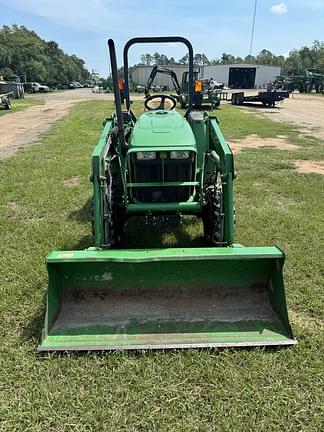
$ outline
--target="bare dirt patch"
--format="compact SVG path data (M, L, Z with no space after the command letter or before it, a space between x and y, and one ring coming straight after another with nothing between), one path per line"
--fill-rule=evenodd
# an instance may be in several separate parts
M63 182L66 187L72 188L78 186L80 182L80 177L76 176L72 176L71 178L67 179Z
M255 134L252 134L241 140L234 140L230 142L231 149L235 153L237 153L243 149L251 149L268 148L272 148L282 150L287 150L292 151L301 149L299 146L287 142L286 137L282 135L274 138L262 138Z
M295 166L298 172L305 173L316 173L324 175L324 161L317 161L301 160L298 160L294 161Z
M12 201L10 201L6 203L7 207L13 209L17 209L19 206L16 202Z
M38 139L40 134L47 131L54 123L66 115L69 111L72 105L72 102L60 103L51 103L52 107L50 110L46 105L34 106L26 109L26 110L13 113L9 116L2 116L0 119L1 138L0 143L0 159L8 157L20 149L28 146L32 144Z
M287 123L293 124L299 127L303 136L310 135L324 140L324 97L301 94L295 94L291 97L278 104L275 108L267 108L259 107L258 112L272 120Z

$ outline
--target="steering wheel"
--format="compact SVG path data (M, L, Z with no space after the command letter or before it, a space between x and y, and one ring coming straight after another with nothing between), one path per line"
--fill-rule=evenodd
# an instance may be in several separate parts
M161 94L159 95L153 95L146 98L144 105L147 110L171 110L175 108L177 102L175 98L169 95Z

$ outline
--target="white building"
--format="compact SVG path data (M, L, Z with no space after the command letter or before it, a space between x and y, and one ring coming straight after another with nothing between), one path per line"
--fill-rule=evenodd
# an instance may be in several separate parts
M141 85L145 86L152 70L153 66L137 66L132 73L131 78L133 82L137 85ZM173 89L173 86L171 78L169 75L158 73L155 78L153 84L161 86L166 86L170 89ZM158 68L166 68L171 70L175 72L180 85L181 85L182 76L184 72L188 70L188 68L186 65L162 66L162 65ZM195 68L201 75L202 72L202 68Z
M251 64L219 64L221 65L205 66L194 69L198 71L200 78L212 78L216 81L224 83L226 87L235 88L266 88L266 83L275 81L276 76L280 75L281 71L281 66ZM152 69L152 66L137 66L132 74L132 79L135 84L146 85L148 79ZM157 74L154 81L154 85L165 86L172 88L172 82L170 76L163 74ZM182 76L183 72L187 70L187 66L176 65L174 66L164 66L167 68L173 70L176 74L179 82L181 85Z
M202 67L202 78L212 78L216 81L224 83L227 86L231 88L239 88L243 89L254 88L265 88L268 82L273 82L277 76L281 74L281 66L252 64L228 64L222 65L206 66Z

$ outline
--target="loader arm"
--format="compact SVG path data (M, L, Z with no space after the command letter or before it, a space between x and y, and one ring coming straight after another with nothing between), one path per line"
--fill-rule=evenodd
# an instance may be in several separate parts
M92 173L90 179L93 184L93 218L94 246L101 249L105 244L105 210L106 197L105 190L109 187L107 173L108 167L112 174L123 191L123 195L126 196L126 188L125 175L122 175L123 171L122 167L125 163L125 158L117 145L114 144L114 140L116 119L112 118L105 120L105 126L102 134L92 154Z
M168 75L170 76L177 95L181 95L181 89L177 76L175 72L169 69L165 68L159 68L158 66L154 66L152 69L151 73L147 82L145 89L145 97L149 97L149 92L156 75L159 73Z
M232 245L234 241L234 214L233 203L234 199L233 194L233 182L235 178L233 152L225 140L220 128L216 117L210 117L209 124L209 137L212 148L214 148L220 159L219 169L220 171L223 190L224 200L225 226L225 233L224 239L228 245Z

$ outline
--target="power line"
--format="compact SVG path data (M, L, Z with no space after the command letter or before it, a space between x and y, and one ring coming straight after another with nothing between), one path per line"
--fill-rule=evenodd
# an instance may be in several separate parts
M254 7L253 19L252 24L251 38L250 43L250 47L249 54L251 57L252 53L252 50L254 38L255 22L257 6L257 0L255 0Z

